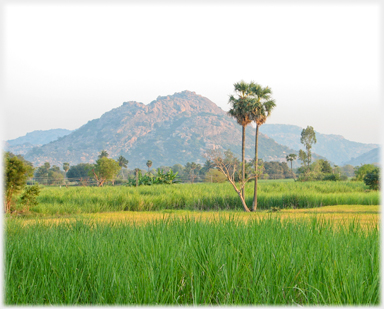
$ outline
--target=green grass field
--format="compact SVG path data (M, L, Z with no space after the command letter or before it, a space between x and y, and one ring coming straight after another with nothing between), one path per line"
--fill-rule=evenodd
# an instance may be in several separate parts
M46 215L107 212L120 211L155 211L165 209L205 210L241 210L242 206L240 200L229 183L217 184L205 183L203 184L178 184L169 186L129 187L71 187L67 188L49 187L44 187L38 199L40 205L30 208L35 213ZM379 192L375 191L369 191L362 182L312 182L304 183L289 181L261 181L258 187L258 209L268 209L272 207L287 208L307 208L334 205L380 205ZM253 191L253 184L249 183L246 189L246 200L248 205L252 205Z
M379 228L364 229L355 221L336 227L329 220L314 217L310 220L282 220L272 216L261 220L250 220L246 223L233 217L204 220L168 218L138 224L120 221L104 222L83 219L70 222L65 221L48 224L39 221L26 225L22 219L8 220L6 225L5 262L5 304L51 304L55 305L112 304L150 305L161 304L197 304L246 305L250 304L285 305L307 304L330 305L364 304L379 305Z
M368 191L364 184L356 182L321 182L305 183L274 181L266 181L259 184L259 212L244 213L237 196L229 184L190 184L133 188L125 187L106 187L44 188L39 198L39 204L27 214L7 216L5 223L5 298L6 305L157 305L212 305L378 305L380 301L379 268L379 192ZM248 185L246 192L249 205L252 197L252 184ZM272 207L286 208L277 212L267 212Z

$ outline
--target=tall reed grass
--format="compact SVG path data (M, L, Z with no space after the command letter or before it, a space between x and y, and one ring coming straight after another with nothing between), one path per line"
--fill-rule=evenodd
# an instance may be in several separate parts
M40 305L46 304L61 305L107 304L134 305L184 305L188 304L243 305L314 305L377 305L379 301L379 228L364 230L355 222L335 228L331 223L317 216L310 221L279 220L273 217L259 221L254 220L247 223L233 219L219 219L213 222L196 220L189 218L160 220L138 225L123 222L107 223L80 220L70 223L46 224L38 221L34 224L23 225L23 220L9 219L6 224L5 262L5 304Z
M96 187L44 188L38 199L39 205L31 207L32 211L44 214L63 214L88 213L129 210L134 211L172 209L199 210L242 210L242 204L230 184L226 183L218 184L204 183L206 184L176 184L169 186L163 185L143 187ZM279 182L269 181L260 183L258 187L258 209L267 209L271 207L288 208L304 208L343 204L376 205L380 204L378 191L372 191L366 192L366 186L361 182L313 182L309 183L293 182ZM246 201L248 205L252 204L253 193L252 182L246 188Z

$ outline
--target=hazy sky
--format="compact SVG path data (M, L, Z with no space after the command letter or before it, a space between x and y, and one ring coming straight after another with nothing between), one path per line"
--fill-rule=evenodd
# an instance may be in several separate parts
M134 100L147 104L159 97L186 90L194 91L208 98L225 110L229 108L228 97L233 91L233 83L241 80L252 81L271 88L276 102L276 108L267 123L292 124L304 127L311 125L320 133L342 135L349 140L368 143L380 143L380 121L383 111L380 102L381 80L380 25L382 21L380 2L325 3L279 2L269 5L264 2L235 4L192 4L176 5L166 2L159 5L149 3L145 5L133 4L65 4L61 2L51 5L46 2L21 2L2 4L2 99L1 108L4 140L16 138L32 131L56 128L75 129L128 101Z

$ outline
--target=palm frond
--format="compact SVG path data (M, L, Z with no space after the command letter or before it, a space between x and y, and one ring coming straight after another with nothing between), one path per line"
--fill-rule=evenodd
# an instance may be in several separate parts
M242 80L239 82L234 84L234 88L236 93L235 95L230 95L228 103L232 106L228 114L236 119L237 123L243 126L245 126L252 122L251 115L252 108L253 104L250 98L251 92L250 88L250 84L247 83Z
M253 109L251 113L251 119L260 125L266 122L267 117L269 117L273 109L276 105L275 100L270 97L272 93L271 89L268 87L263 88L263 87L255 83L252 88L252 94L251 98L253 99Z

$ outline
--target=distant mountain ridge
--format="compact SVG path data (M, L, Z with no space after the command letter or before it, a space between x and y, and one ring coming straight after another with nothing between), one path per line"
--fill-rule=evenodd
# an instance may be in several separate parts
M129 168L144 167L147 160L152 160L155 166L191 162L204 163L203 152L208 148L231 149L240 159L241 155L241 126L223 110L207 98L190 91L184 91L170 96L161 96L147 105L133 101L129 101L91 121L74 131L59 129L43 131L34 131L22 137L9 141L5 149L24 156L36 166L47 162L61 166L64 161L73 164L95 162L101 150L106 150L113 159L123 154L129 161ZM302 128L291 125L267 124L260 126L259 151L259 158L268 161L284 161L287 154L298 152L303 146L300 142ZM339 135L327 135L316 132L317 142L313 148L313 160L322 158L339 165L349 163L352 158L370 151L379 145L351 142ZM246 130L246 160L252 159L254 155L255 128L248 126ZM366 155L372 160L376 160L378 151ZM293 166L299 166L299 161L295 160ZM41 146L31 143L46 143Z
M353 158L349 161L348 161L344 164L349 164L353 166L358 166L362 164L374 164L379 165L380 163L380 148L375 148L355 158Z
M9 140L6 142L11 146L20 145L22 144L29 143L33 145L43 145L55 140L61 137L69 134L73 131L65 129L51 129L49 130L36 130L26 134L26 135L19 137L15 139Z
M230 149L240 157L241 149L241 126L223 110L207 98L190 91L185 91L168 96L161 96L147 105L133 101L126 102L121 106L103 114L100 118L92 120L78 129L65 136L40 147L35 147L24 156L36 166L42 165L46 161L60 166L64 162L68 162L72 165L84 162L95 162L100 151L104 149L109 153L112 159L122 155L129 160L129 168L144 167L147 160L152 160L154 167L162 165L184 164L188 162L204 163L205 159L201 156L205 150L211 148ZM267 161L284 161L286 155L295 151L285 146L280 145L265 135L260 133L259 146L259 157ZM254 158L254 151L255 129L248 125L246 132L246 159Z
M313 145L312 151L324 157L338 165L343 165L353 158L363 154L380 146L377 144L367 144L350 141L340 135L324 134L315 131L316 135L317 143ZM302 128L294 125L276 124L265 124L260 127L260 131L276 141L278 143L296 150L304 149L304 146L300 142Z
M69 134L73 131L65 129L52 129L48 130L38 130L30 132L23 136L5 142L4 147L5 151L9 151L16 154L20 154L24 155L34 147L43 145L58 139L58 138Z

